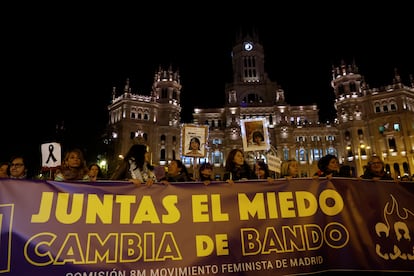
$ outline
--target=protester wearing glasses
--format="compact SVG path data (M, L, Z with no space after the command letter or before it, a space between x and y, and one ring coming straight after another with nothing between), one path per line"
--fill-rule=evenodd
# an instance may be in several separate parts
M372 156L367 165L363 175L359 176L363 179L386 180L393 180L392 176L386 172L384 162L377 156Z
M25 160L23 156L16 156L11 158L9 166L9 177L15 179L24 179L28 178L28 171L25 164Z

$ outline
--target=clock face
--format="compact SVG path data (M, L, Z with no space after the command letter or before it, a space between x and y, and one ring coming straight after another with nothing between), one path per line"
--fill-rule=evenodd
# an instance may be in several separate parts
M253 47L252 43L248 42L245 42L244 45L244 49L247 51L249 51L253 49Z

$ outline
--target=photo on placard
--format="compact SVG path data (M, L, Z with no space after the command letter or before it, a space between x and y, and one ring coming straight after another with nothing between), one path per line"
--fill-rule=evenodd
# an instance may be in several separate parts
M258 119L245 119L241 120L241 131L244 151L252 151L265 150L269 149L270 144L269 141L268 131L265 118Z
M206 157L206 142L208 130L208 126L202 126L190 125L186 124L188 125L183 125L182 132L182 152L184 156L195 157Z

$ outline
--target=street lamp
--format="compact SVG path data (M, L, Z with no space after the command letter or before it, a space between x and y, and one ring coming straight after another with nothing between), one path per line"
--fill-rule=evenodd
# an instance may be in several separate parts
M366 148L365 144L361 143L360 146L360 151L359 151L361 159L364 160L366 160L367 159L367 155Z
M354 159L353 152L352 154L352 149L350 145L348 145L346 146L347 156L347 161L352 162Z
M371 149L370 148L370 147L365 145L364 143L360 143L359 147L358 148L358 152L355 158L359 160L358 169L357 171L362 173L358 173L361 174L362 174L364 170L363 171L363 167L362 160L367 160L368 158L367 150Z

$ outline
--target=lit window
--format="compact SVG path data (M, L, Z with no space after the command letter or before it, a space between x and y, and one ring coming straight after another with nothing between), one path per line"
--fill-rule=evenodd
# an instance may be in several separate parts
M396 131L400 131L400 125L397 123L395 123L394 126L394 130Z

